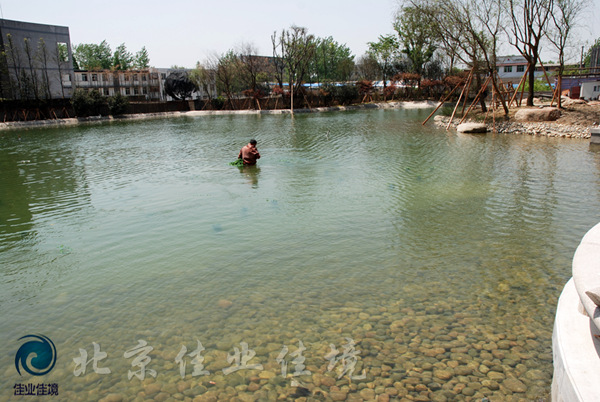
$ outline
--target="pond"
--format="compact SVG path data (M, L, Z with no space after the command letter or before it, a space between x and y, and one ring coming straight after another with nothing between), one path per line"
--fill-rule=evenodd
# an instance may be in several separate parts
M0 299L2 328L0 401L28 393L57 394L60 400L191 400L202 394L206 400L267 400L306 397L310 400L368 400L376 397L419 400L548 399L552 374L551 336L557 299L571 272L571 258L583 235L600 220L600 155L584 140L486 134L471 136L420 124L431 110L394 109L312 114L191 117L0 133ZM27 335L43 335L55 345L55 364L47 375L30 375L36 360L24 355L24 345L50 345ZM229 166L250 138L256 138L262 156L256 167Z

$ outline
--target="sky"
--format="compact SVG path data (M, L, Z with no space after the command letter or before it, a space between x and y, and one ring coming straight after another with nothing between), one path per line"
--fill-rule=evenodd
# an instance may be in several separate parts
M0 0L1 17L5 19L64 26L69 27L71 44L108 42L113 51L123 42L131 53L135 53L145 46L149 54L151 67L166 68L174 65L192 68L200 61L238 47L243 43L254 45L259 55L272 56L271 35L293 25L306 27L310 33L318 37L331 37L339 43L348 46L357 58L366 52L369 42L377 41L380 35L393 33L392 21L400 0L182 0L146 0L142 1L120 0L108 0L88 2L79 0ZM600 35L600 0L591 0L590 11L585 13L583 22L585 26L577 35L582 42L579 46L593 43ZM509 54L516 54L516 49L506 49ZM545 60L551 60L553 55L546 53Z

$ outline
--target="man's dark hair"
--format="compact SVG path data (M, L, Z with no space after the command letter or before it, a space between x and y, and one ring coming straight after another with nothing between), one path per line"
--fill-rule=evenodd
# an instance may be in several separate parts
M250 144L255 145L257 144L257 141L255 139L251 139L249 142Z

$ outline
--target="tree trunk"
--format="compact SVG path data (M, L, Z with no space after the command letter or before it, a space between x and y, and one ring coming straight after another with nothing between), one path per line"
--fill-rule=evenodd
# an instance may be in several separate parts
M533 100L534 96L535 73L535 64L537 63L531 63L531 67L529 71L529 81L528 96L526 104L528 106L534 106Z

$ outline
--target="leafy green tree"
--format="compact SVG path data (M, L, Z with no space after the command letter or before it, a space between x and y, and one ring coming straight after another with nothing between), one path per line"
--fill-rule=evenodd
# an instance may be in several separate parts
M587 67L591 67L592 61L592 54L594 49L596 49L600 48L600 38L597 38L593 45L589 47L589 48L586 52L583 59L583 66ZM600 60L598 60L596 64L600 65Z
M346 45L342 45L337 42L331 37L325 38L318 38L314 41L316 42L315 55L311 64L311 72L319 82L325 81L347 81L350 77L354 70L354 57L351 53L351 51Z
M125 114L129 105L129 101L126 96L123 96L119 91L116 94L108 98L107 100L109 111L109 113L113 116L121 115Z
M109 69L113 66L112 53L110 47L104 39L100 44L80 44L73 46L74 58L79 68L85 70L94 70Z
M196 84L189 78L189 73L185 70L178 70L173 72L168 75L165 81L165 92L170 96L178 100L184 100L191 97L191 95L197 88Z
M146 69L150 67L150 60L149 55L147 50L144 45L135 55L134 58L134 67L137 69Z
M128 70L134 67L134 57L127 49L124 43L123 43L117 47L114 53L113 58L113 68L116 70Z
M394 28L399 36L401 44L401 50L411 62L412 66L412 72L424 76L426 64L430 62L437 48L437 40L435 31L430 24L424 23L422 15L417 8L408 6L401 8L394 24Z
M83 89L77 89L74 93L71 102L75 112L78 117L95 116L101 114L103 108L106 104L106 99L96 90L87 91Z
M368 42L369 48L367 52L370 57L375 61L378 66L383 81L384 89L387 85L387 80L394 75L394 64L398 58L398 49L399 45L398 41L394 35L380 35L378 42Z

